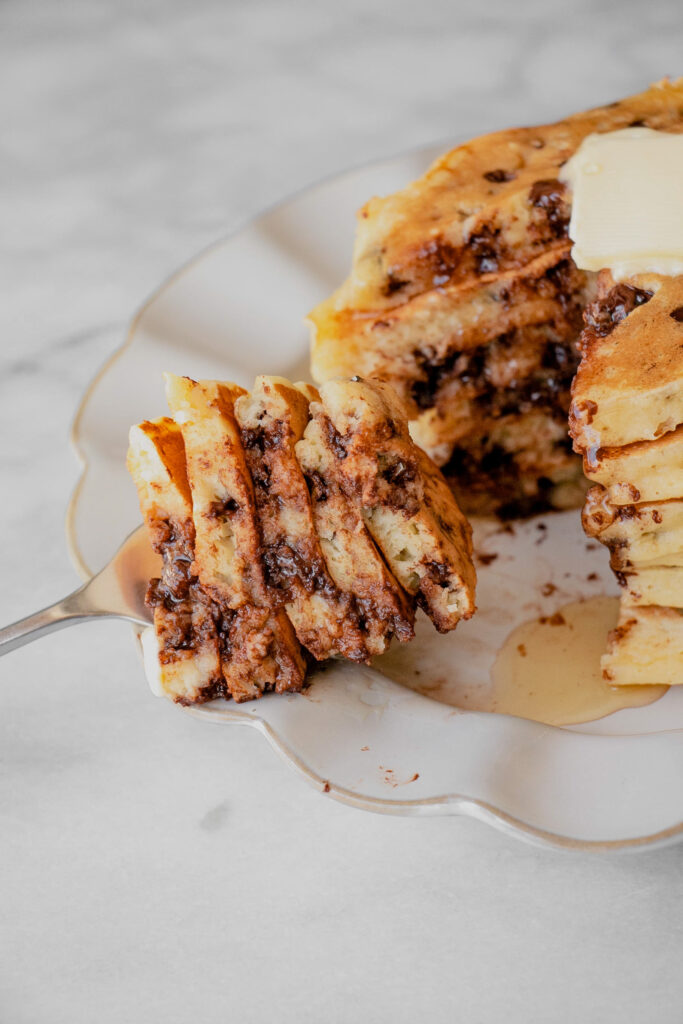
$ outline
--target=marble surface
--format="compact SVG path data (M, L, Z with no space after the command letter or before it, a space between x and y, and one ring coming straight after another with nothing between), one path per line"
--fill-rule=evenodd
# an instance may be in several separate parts
M53 636L2 661L0 732L0 1020L9 1024L220 1021L341 1022L590 1020L679 1022L681 1001L683 846L629 856L563 855L533 850L469 820L383 818L346 808L305 787L252 730L209 728L150 696L125 625L103 622ZM0 620L8 621L56 598L77 584L64 544L63 513L79 469L67 443L70 419L87 381L120 340L130 314L163 277L197 250L288 193L343 168L430 141L553 116L638 89L666 73L680 72L683 8L674 0L643 6L631 0L470 4L428 0L416 5L392 2L134 2L6 0L0 8L0 58L3 70L0 280L0 450L2 565ZM131 754L145 750L145 773L132 773Z

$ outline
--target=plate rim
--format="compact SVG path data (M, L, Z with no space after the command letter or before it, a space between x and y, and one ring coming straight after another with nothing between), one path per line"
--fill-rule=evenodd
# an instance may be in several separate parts
M602 853L638 851L671 845L683 836L683 820L662 830L640 836L615 840L577 839L537 827L485 801L458 793L413 800L391 800L360 795L320 776L292 749L272 725L257 715L237 710L222 710L210 715L198 708L181 708L190 716L223 724L239 725L255 728L287 765L316 790L344 804L363 810L388 815L418 817L441 815L469 817L534 846L557 851ZM350 166L341 171L324 176L291 192L244 219L223 236L203 247L178 268L167 275L139 305L129 321L122 341L112 352L91 378L80 398L69 431L69 443L81 468L70 495L65 514L65 530L68 553L80 577L86 582L94 576L81 552L77 537L76 514L90 468L81 433L84 416L98 384L135 341L139 324L151 305L184 275L213 253L229 243L264 217L316 189L372 167L435 150L441 143L436 142L400 151L395 154Z
M233 710L208 711L210 704L197 707L182 707L182 711L199 720L213 724L232 724L255 728L264 738L275 752L306 782L324 795L348 806L375 813L406 817L449 816L470 817L536 847L573 852L611 853L660 848L675 843L683 831L683 822L647 835L618 840L586 840L573 838L534 826L486 801L456 793L414 800L385 800L380 797L362 796L323 777L309 766L305 760L292 750L271 724L259 716Z

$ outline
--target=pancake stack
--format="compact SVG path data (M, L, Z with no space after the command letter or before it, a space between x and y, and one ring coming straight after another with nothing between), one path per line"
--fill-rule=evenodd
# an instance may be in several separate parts
M570 198L560 178L562 166L588 134L639 125L667 131L683 130L683 81L660 83L641 94L543 127L515 129L481 137L446 154L421 179L393 196L372 199L360 210L351 275L341 288L313 311L312 371L318 383L356 373L389 382L407 406L412 437L439 465L465 511L515 515L579 504L584 490L580 461L572 454L567 425L571 382L579 362L578 339L583 308L595 297L595 276L578 270L571 261L568 233Z
M389 387L357 380L339 382L321 391L277 377L258 377L251 393L230 383L167 376L167 396L172 415L131 429L128 461L153 546L163 559L161 577L150 582L147 599L154 612L154 671L159 692L184 705L224 697L247 701L268 692L301 691L309 663L338 657L364 663L386 650L392 638L411 640L417 603L443 633L473 614L475 578L470 529L438 470L410 439L405 411Z
M683 635L683 277L664 277L646 273L617 284L606 270L599 275L598 299L585 310L586 326L581 339L582 359L573 385L569 427L577 450L583 457L586 476L593 481L583 512L584 530L609 548L611 565L622 588L618 628L610 634L608 651L601 661L606 680L616 685L682 683Z

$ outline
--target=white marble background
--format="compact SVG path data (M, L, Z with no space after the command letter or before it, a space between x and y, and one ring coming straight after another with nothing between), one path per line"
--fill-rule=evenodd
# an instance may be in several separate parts
M388 819L345 808L306 788L253 731L210 729L149 696L125 625L99 624L53 636L2 661L0 684L0 1022L6 1024L293 1022L531 1021L680 1022L683 1011L683 847L629 856L561 855L533 850L466 819ZM287 193L343 168L437 139L547 118L640 89L658 76L683 72L683 8L678 0L555 0L408 1L140 0L5 0L0 6L0 205L0 452L1 620L10 620L58 597L77 583L63 540L63 513L78 470L67 440L72 412L90 376L118 343L130 313L166 274L205 244ZM150 770L132 778L129 752L146 748Z

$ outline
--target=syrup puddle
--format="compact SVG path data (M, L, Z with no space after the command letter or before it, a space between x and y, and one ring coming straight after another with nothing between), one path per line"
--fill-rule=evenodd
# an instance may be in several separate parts
M560 726L590 722L622 709L643 706L658 700L667 690L666 686L609 687L601 677L600 658L605 649L607 634L617 623L619 598L598 596L568 604L552 615L534 619L517 626L506 638L495 659L488 682L475 683L461 678L436 678L426 671L423 676L400 665L400 661L382 661L381 670L392 679L438 701L463 709L512 715L551 725Z
M568 604L553 615L521 624L508 636L493 665L490 691L477 710L495 711L558 726L589 722L625 708L645 706L659 699L667 690L666 686L611 687L602 679L599 660L605 649L607 634L617 623L619 598L600 596L589 600ZM468 703L463 703L462 707L474 707Z

